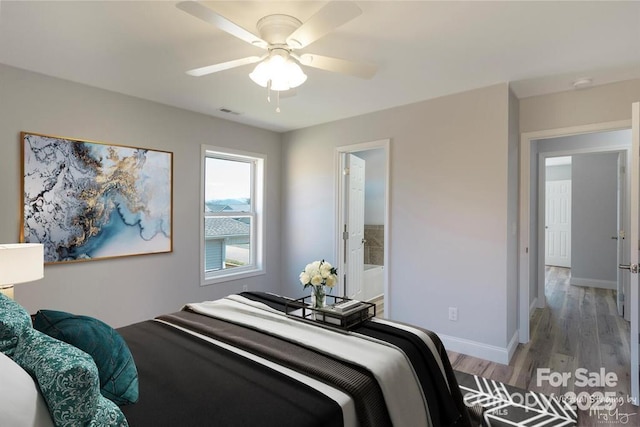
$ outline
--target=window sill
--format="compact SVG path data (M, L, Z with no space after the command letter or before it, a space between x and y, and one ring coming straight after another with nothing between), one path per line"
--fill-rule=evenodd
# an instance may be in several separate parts
M200 286L206 286L213 285L219 283L227 282L237 280L253 277L266 274L264 269L254 269L252 270L244 271L236 273L229 273L222 275L214 277L206 278L202 280Z

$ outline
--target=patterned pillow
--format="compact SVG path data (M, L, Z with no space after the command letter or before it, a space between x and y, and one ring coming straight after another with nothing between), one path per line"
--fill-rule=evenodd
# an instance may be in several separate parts
M6 355L11 357L17 344L19 336L26 330L31 328L31 318L24 308L14 301L0 293L0 351Z
M55 425L59 427L86 426L128 426L126 419L118 407L100 394L98 372L92 357L75 347L47 336L34 329L28 329L22 334L15 349L14 360L36 379L46 402Z
M119 405L135 403L138 399L138 375L133 357L126 343L118 332L100 320L87 316L77 316L66 312L50 310L40 310L34 317L33 323L34 328L52 337L72 345L91 355L98 369L102 395Z
M113 426L120 427L127 427L128 425L126 418L120 409L116 404L107 398L101 397L98 401L95 415L89 424L89 427L109 427Z

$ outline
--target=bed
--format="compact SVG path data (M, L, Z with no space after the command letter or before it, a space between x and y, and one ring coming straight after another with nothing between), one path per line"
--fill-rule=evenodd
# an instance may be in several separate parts
M137 392L136 401L116 406L124 417L106 425L160 426L368 426L471 426L471 420L442 344L435 334L415 327L380 319L368 320L346 332L300 321L285 314L285 306L292 301L273 294L246 292L218 300L186 305L181 311L118 329L117 334L123 339L135 363ZM99 421L89 425L101 425Z

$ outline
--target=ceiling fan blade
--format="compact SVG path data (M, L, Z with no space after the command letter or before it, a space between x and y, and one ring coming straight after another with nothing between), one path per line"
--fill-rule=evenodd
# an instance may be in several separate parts
M217 72L240 66L254 63L258 62L264 58L265 56L260 57L256 56L252 56L243 58L226 62L220 63L198 68L187 71L186 73L192 76L198 77Z
M207 7L196 1L184 1L176 4L176 7L190 14L195 17L207 22L228 33L248 43L265 49L269 45L264 40L217 13Z
M304 54L296 58L304 65L328 71L340 73L362 78L369 79L373 77L377 71L377 66L373 64L367 63L356 62L335 58L312 54Z
M312 43L336 28L342 25L360 15L362 11L355 3L348 1L341 1L339 2L330 2L294 31L287 39L287 43L292 47L298 49L302 48Z

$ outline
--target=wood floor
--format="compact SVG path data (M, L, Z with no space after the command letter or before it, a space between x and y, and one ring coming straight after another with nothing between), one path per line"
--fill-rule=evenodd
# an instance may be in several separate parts
M368 302L372 303L376 305L376 317L380 318L384 318L384 296L382 295L381 296L374 298Z
M518 347L509 365L503 365L451 352L449 356L454 369L496 380L517 387L557 396L570 392L587 396L597 396L597 392L615 392L615 409L597 411L592 409L599 404L591 405L591 409L579 410L578 426L640 426L640 408L628 403L627 398L630 392L629 369L629 323L617 314L615 291L569 285L570 269L555 267L546 267L546 286L547 308L536 309L531 318L531 341ZM618 376L615 386L597 386L590 382L586 385L583 377L591 377L595 372L600 373L603 367L607 373L614 373ZM564 386L545 381L537 370L541 368L549 368L551 372L570 373L570 377ZM582 408L588 408L590 403L581 403ZM587 372L575 372L580 368L585 368Z

